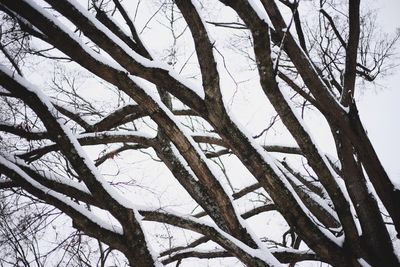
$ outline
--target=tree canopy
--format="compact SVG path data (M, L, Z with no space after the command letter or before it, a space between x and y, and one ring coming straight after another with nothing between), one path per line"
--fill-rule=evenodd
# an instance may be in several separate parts
M394 49L400 33L385 35L378 30L375 13L360 5L360 0L339 1L257 0L163 0L156 1L84 0L1 0L0 61L0 245L3 249L1 263L17 266L153 266L194 264L192 258L209 259L217 266L224 259L247 266L272 266L319 263L337 266L399 266L400 190L386 172L360 119L355 94L392 69Z

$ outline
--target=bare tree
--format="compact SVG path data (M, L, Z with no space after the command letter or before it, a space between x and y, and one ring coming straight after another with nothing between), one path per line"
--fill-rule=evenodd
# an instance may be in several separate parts
M59 241L54 251L63 248L69 260L58 262L69 266L105 266L109 260L115 265L123 266L122 254L130 266L158 266L175 262L179 265L188 258L235 258L247 266L277 266L311 260L339 266L400 266L394 246L400 234L400 194L383 167L360 120L354 95L366 81L372 82L387 70L399 33L391 38L377 36L373 16L361 13L359 0L350 0L344 4L326 0L314 3L284 0L157 1L149 17L141 13L142 0L126 7L118 0L81 2L58 0L32 1L1 0L2 23L1 32L0 109L0 188L2 195L2 225L5 237L14 237L16 263L43 265L48 258L37 251L36 236L29 237L28 232L39 233L35 227L48 226L51 215L72 219L71 237ZM243 126L234 116L239 112L231 104L246 79L257 76L253 89L265 97L246 107L253 110L253 104L273 107L270 117L263 116L261 130ZM164 177L154 177L148 186L132 176L142 158L151 159L150 169L166 167L183 195L182 199L190 199L188 208L173 209L164 203L156 187L164 182ZM306 116L311 113L319 116L335 145L335 154L328 154L306 126ZM36 221L15 232L6 211L13 198L38 208L34 210L15 208L25 215L23 222ZM286 222L280 241L254 231L261 226L264 233L275 230L266 224L264 211ZM278 145L268 142L270 130L280 128L296 145ZM234 58L243 56L249 65L238 71L232 70L232 53ZM303 17L300 11L304 4L316 14L313 18ZM184 243L176 237L178 229L184 235L192 233L192 239ZM219 38L229 37L229 46L219 46ZM163 243L164 250L153 251L156 242ZM159 199L160 207L148 205L151 199ZM246 177L236 173L237 168L247 169ZM169 42L163 49L157 49L157 42ZM139 191L146 191L144 199Z

